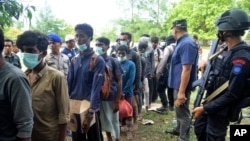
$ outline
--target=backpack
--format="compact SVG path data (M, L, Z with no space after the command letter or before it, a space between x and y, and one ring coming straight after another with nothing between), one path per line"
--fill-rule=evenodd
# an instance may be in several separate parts
M103 84L101 88L101 98L106 99L108 98L110 93L112 81L112 70L106 63L105 65L105 70L103 75L104 79L103 80ZM90 62L89 63L89 69L90 71L94 71L96 63L96 59L98 56L98 55L94 53L91 58Z
M173 54L172 52L169 56L167 61L165 65L164 63L164 68L162 72L162 75L159 77L158 82L158 89L163 90L164 88L164 91L167 86L169 72L171 60L172 58L172 54Z

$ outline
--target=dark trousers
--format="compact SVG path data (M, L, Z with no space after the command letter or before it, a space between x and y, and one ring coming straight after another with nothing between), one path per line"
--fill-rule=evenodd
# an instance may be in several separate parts
M158 97L157 86L157 81L156 77L154 77L150 80L149 78L149 81L153 81L148 83L151 84L151 88L149 85L149 91L152 91L152 101L156 101Z
M202 117L197 118L194 124L194 130L198 141L225 141L226 131L227 131L227 127L229 124L229 120L225 117L220 116L216 114L212 115L210 115L204 114L200 116Z
M159 96L161 100L161 102L164 107L168 107L168 105L169 103L169 106L173 106L174 104L174 89L172 88L168 88L166 86L162 85L158 85L157 88L157 90L159 94ZM165 91L166 87L167 89L167 91L168 99L167 99Z
M72 132L72 140L75 141L103 141L102 131L101 127L100 116L100 112L96 112L95 119L96 119L96 123L92 125L89 129L87 133Z
M138 101L138 114L141 114L143 102L143 94L144 96L142 88L142 82L140 82L139 88Z
M152 79L148 78L148 82L149 92L149 104L150 104L155 101L157 100L158 94L156 91L156 85L155 87L156 83L156 82L155 78L150 78Z

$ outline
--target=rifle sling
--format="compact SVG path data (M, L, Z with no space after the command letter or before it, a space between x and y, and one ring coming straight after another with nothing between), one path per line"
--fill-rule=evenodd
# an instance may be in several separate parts
M229 84L229 80L227 81L218 88L210 95L206 98L204 100L202 103L203 104L207 103L214 99L216 97L221 94L221 92L225 90L228 86Z

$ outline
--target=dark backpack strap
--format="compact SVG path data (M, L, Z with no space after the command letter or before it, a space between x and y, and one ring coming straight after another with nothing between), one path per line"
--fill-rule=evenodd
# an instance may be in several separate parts
M116 69L116 65L114 60L111 56L110 58L112 69L112 73L115 75L116 73L115 72L117 68ZM114 76L113 76L115 80L116 80L116 76Z
M160 49L158 47L157 49L158 61L160 61Z

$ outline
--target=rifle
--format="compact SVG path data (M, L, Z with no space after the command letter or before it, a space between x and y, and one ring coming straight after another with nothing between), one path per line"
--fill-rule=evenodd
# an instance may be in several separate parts
M210 49L210 55L211 55L208 60L206 66L203 76L199 79L193 82L192 84L192 88L194 88L198 87L198 90L195 101L194 102L194 108L200 106L202 100L204 96L205 90L205 86L208 80L209 75L212 67L212 64L213 58L217 57L220 53L216 53L219 41L219 39L212 41L212 45ZM193 118L194 115L192 114L190 121L189 127L187 131L187 133L188 133L191 127Z
M192 83L192 88L200 87L198 89L198 90L196 98L194 102L194 108L200 106L202 100L204 96L205 90L205 86L208 80L209 75L212 67L212 63L211 63L214 58L218 56L221 52L220 51L216 53L216 52L218 45L219 41L218 39L214 41L213 40L212 45L210 51L211 56L209 58L207 62L207 63L204 74L203 75L200 79L197 80Z

